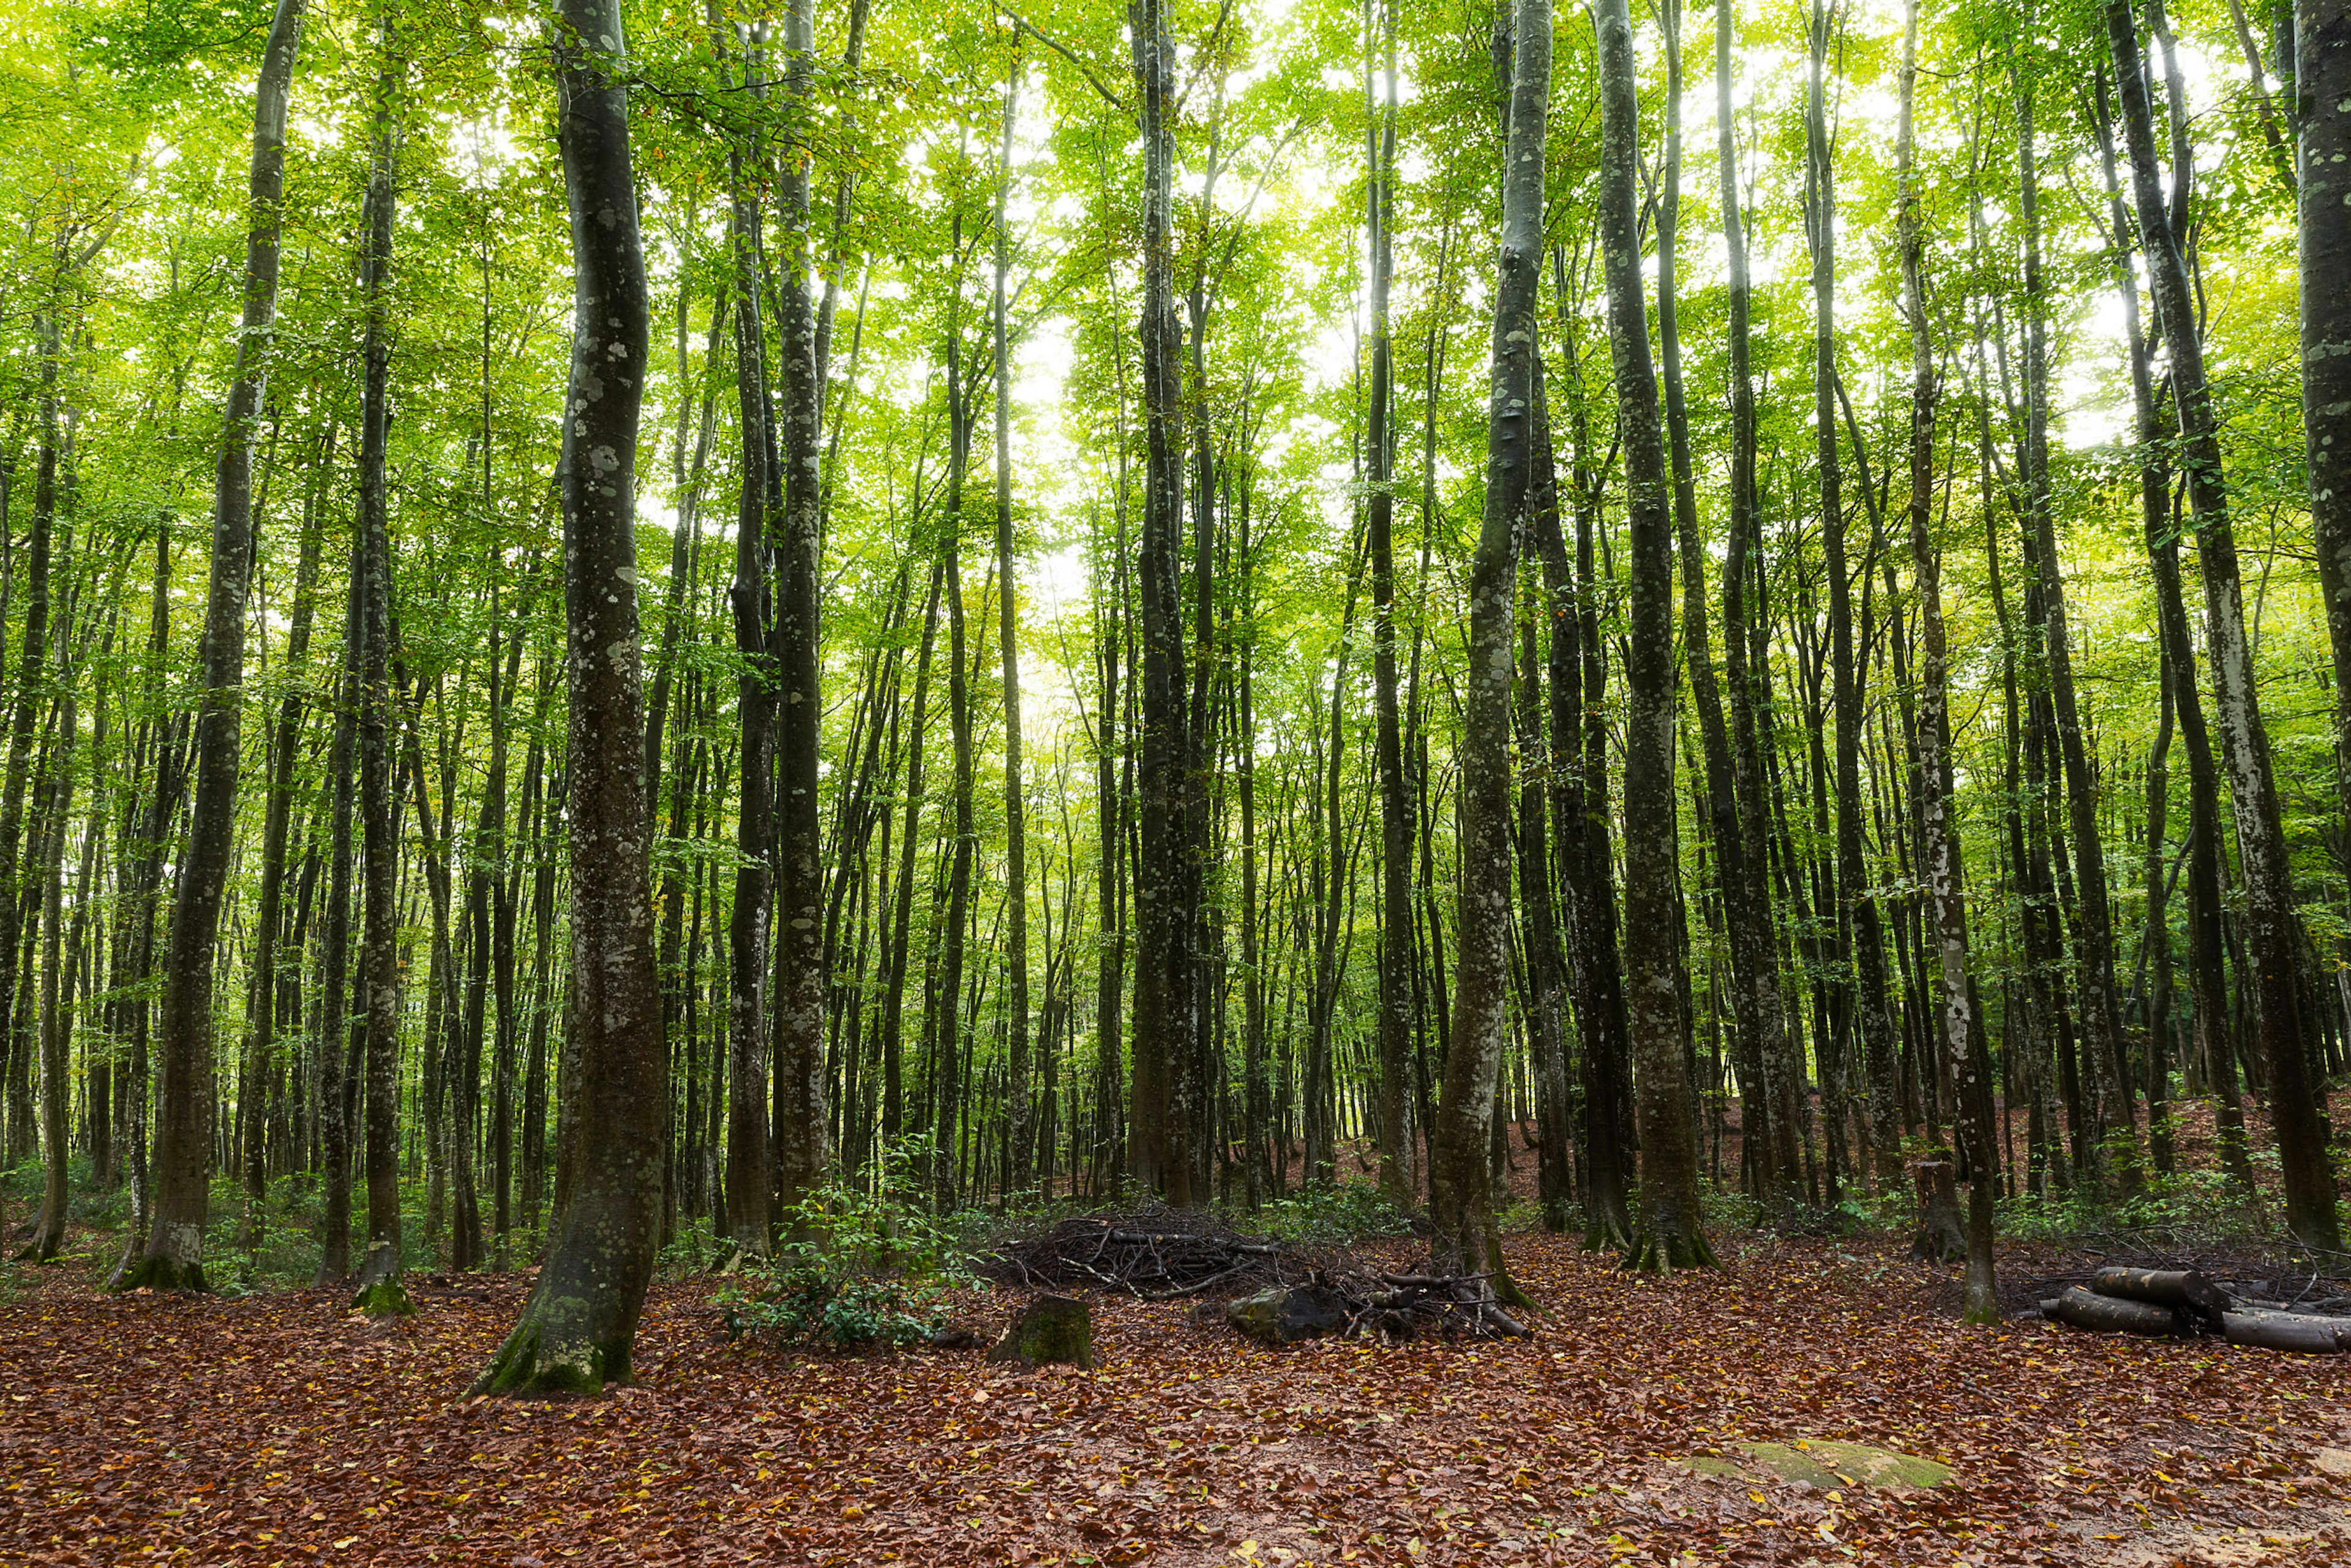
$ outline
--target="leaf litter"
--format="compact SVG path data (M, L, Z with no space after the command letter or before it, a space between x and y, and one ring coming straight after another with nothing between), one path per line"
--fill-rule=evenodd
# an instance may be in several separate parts
M2085 1333L2032 1321L1970 1329L1940 1309L1943 1272L1898 1260L1895 1242L1791 1240L1737 1253L1721 1271L1636 1281L1563 1239L1523 1238L1511 1249L1517 1275L1543 1307L1533 1341L1401 1346L1325 1341L1272 1352L1194 1323L1182 1303L1093 1297L1100 1372L1007 1373L967 1354L813 1354L727 1343L700 1281L656 1285L637 1342L640 1385L595 1400L529 1405L465 1399L462 1390L520 1309L527 1276L475 1276L463 1294L425 1292L420 1317L383 1328L311 1291L225 1300L99 1296L88 1269L44 1270L0 1311L0 1563L926 1564L1756 1563L2338 1564L2351 1562L2351 1361ZM1861 1447L1950 1466L1940 1486L1875 1486L1852 1465ZM1810 1452L1830 1483L1784 1479L1755 1454ZM968 1303L989 1322L1016 1302L1001 1291Z

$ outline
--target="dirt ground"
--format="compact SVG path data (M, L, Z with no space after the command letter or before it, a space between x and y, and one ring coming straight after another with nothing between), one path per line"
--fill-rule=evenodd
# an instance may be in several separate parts
M0 1311L0 1563L2039 1563L2123 1565L2351 1563L2351 1358L2303 1359L2226 1345L2099 1337L2030 1320L1979 1330L1951 1320L1946 1271L1903 1260L1894 1242L1793 1241L1735 1250L1719 1271L1639 1281L1559 1238L1518 1239L1517 1270L1544 1308L1532 1343L1474 1346L1320 1343L1270 1352L1190 1322L1186 1305L1096 1301L1099 1372L1007 1373L970 1353L825 1356L727 1343L702 1282L658 1286L639 1340L640 1385L598 1400L526 1405L467 1400L462 1391L514 1317L527 1278L482 1278L421 1291L417 1319L378 1327L317 1292L222 1300L99 1296L86 1268L47 1270ZM1866 1445L1951 1466L1942 1485L1882 1484L1822 1443ZM1740 1444L1823 1459L1775 1469ZM1000 1325L1010 1301L975 1301L975 1322Z

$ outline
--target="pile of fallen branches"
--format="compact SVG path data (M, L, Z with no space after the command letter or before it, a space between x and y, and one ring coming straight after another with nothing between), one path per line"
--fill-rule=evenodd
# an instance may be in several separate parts
M1123 1213L1066 1218L1039 1236L1008 1239L977 1260L977 1272L999 1283L1029 1290L1102 1289L1146 1301L1168 1301L1216 1292L1228 1297L1270 1288L1301 1286L1311 1282L1322 1260L1288 1243L1238 1233L1210 1214L1154 1207Z
M1487 1276L1395 1270L1342 1253L1312 1251L1284 1241L1243 1234L1207 1213L1154 1207L1120 1214L1066 1218L1039 1236L1007 1239L977 1260L978 1273L1006 1286L1034 1291L1104 1290L1150 1302L1210 1297L1229 1301L1226 1319L1246 1334L1275 1343L1322 1336L1375 1335L1391 1342L1428 1336L1488 1338L1523 1335L1528 1332L1499 1305Z

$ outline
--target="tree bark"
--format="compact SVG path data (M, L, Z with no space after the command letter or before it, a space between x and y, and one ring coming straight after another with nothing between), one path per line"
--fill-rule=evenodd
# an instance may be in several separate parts
M776 973L773 1113L774 1185L779 1213L790 1211L825 1181L830 1164L822 905L825 883L820 797L821 692L820 674L821 431L813 304L810 295L810 152L797 141L783 149L778 337L783 398L779 449L784 466L783 506L776 565L775 651L779 716L777 729ZM801 105L810 98L813 68L813 0L790 0L781 31L786 102Z
M1191 1082L1196 1050L1191 942L1194 922L1187 897L1185 771L1189 751L1185 652L1177 565L1184 513L1183 413L1179 383L1181 329L1176 308L1172 251L1175 57L1164 0L1135 0L1132 37L1144 152L1143 298L1139 332L1146 455L1144 517L1137 560L1142 650L1137 884L1138 925L1133 1018L1134 1080L1128 1158L1131 1176L1180 1207L1195 1201L1191 1176L1196 1161Z
M2283 834L2244 620L2225 476L2188 270L2163 201L2147 89L2129 0L2107 0L2105 15L2158 321L2170 356L2180 451L2205 582L2208 633L2224 765L2228 768L2244 877L2251 974L2262 1061L2271 1076L2273 1116L2284 1184L2288 1228L2305 1246L2332 1249L2341 1247L2334 1177L2304 1047L2296 977L2296 923Z
M213 1124L212 1001L215 939L231 857L239 770L246 615L253 539L252 443L264 396L278 277L287 101L303 15L302 0L278 0L266 39L256 98L243 316L216 476L190 837L180 867L165 970L152 1176L156 1188L143 1252L115 1273L114 1288L206 1288L202 1263Z
M1973 1047L1975 1023L1967 970L1968 943L1959 828L1952 810L1956 794L1949 756L1948 647L1940 590L1940 549L1934 536L1934 440L1938 386L1923 279L1922 199L1913 159L1919 0L1907 4L1899 90L1897 235L1912 352L1907 522L1922 649L1917 723L1920 855L1928 892L1937 954L1941 1046L1954 1098L1953 1115L1970 1187L1963 1311L1970 1322L1992 1323L2001 1316L1994 1276L1992 1222L1996 1159L1991 1127L1991 1087L1980 1074Z
M1027 907L1028 875L1019 672L1009 437L1010 402L1007 297L1009 249L1006 210L1010 188L1014 117L1020 80L1020 66L1016 57L1006 88L996 209L992 323L994 360L995 528L998 627L1004 711L1004 795L1006 846L1006 1010L1009 1168L1007 1173L1008 1191L1019 1192L1029 1187L1033 1150Z
M1495 1273L1507 1282L1493 1212L1488 1152L1497 1075L1509 1031L1511 638L1516 536L1530 486L1538 300L1543 249L1541 208L1552 49L1551 0L1515 0L1510 122L1504 148L1501 231L1497 272L1484 514L1470 571L1468 664L1462 741L1458 965L1450 1043L1432 1142L1430 1166L1434 1252L1455 1273Z
M397 864L391 727L391 549L387 522L390 325L389 279L394 217L394 134L392 107L401 71L389 23L385 24L361 274L363 394L358 483L358 538L361 657L359 689L358 735L364 885L360 985L363 1012L364 1145L368 1233L353 1303L377 1312L411 1310L401 1286L401 1224L396 1122L400 991L397 960Z
M658 1248L669 1096L653 938L634 540L634 465L650 317L628 132L627 60L617 0L562 0L555 23L559 129L567 183L575 279L575 323L561 476L566 596L572 971L567 1047L578 1059L570 1090L571 1172L546 1262L519 1322L474 1385L474 1392L520 1395L595 1390L630 1378L633 1335Z
M1697 1152L1678 967L1681 930L1673 779L1677 696L1673 630L1673 504L1641 274L1642 250L1635 184L1640 119L1627 0L1595 0L1602 126L1599 173L1600 236L1610 303L1611 343L1627 486L1630 569L1630 643L1625 779L1628 1030L1635 1067L1642 1177L1633 1265L1665 1271L1712 1263L1699 1210Z

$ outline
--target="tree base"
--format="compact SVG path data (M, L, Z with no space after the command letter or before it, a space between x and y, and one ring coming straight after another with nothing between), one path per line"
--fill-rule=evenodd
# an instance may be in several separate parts
M15 1261L46 1264L53 1262L62 1247L67 1228L61 1220L56 1223L37 1222L28 1239L13 1256Z
M1629 1252L1636 1247L1636 1240L1628 1224L1622 1217L1604 1213L1588 1216L1582 1248L1586 1252L1595 1252L1614 1250Z
M144 1289L177 1291L207 1292L211 1290L200 1262L182 1262L168 1257L150 1254L127 1261L108 1285L110 1291L118 1292Z
M360 1287L351 1299L350 1308L376 1317L408 1316L415 1314L416 1307L397 1277L380 1280Z
M621 1385L632 1381L626 1358L611 1358L600 1347L584 1341L559 1342L548 1337L532 1309L527 1307L525 1317L467 1390L468 1396L535 1398L598 1395L609 1384Z
M1625 1251L1620 1266L1628 1271L1670 1276L1675 1272L1718 1266L1718 1260L1702 1231L1667 1236L1650 1234L1639 1238Z

